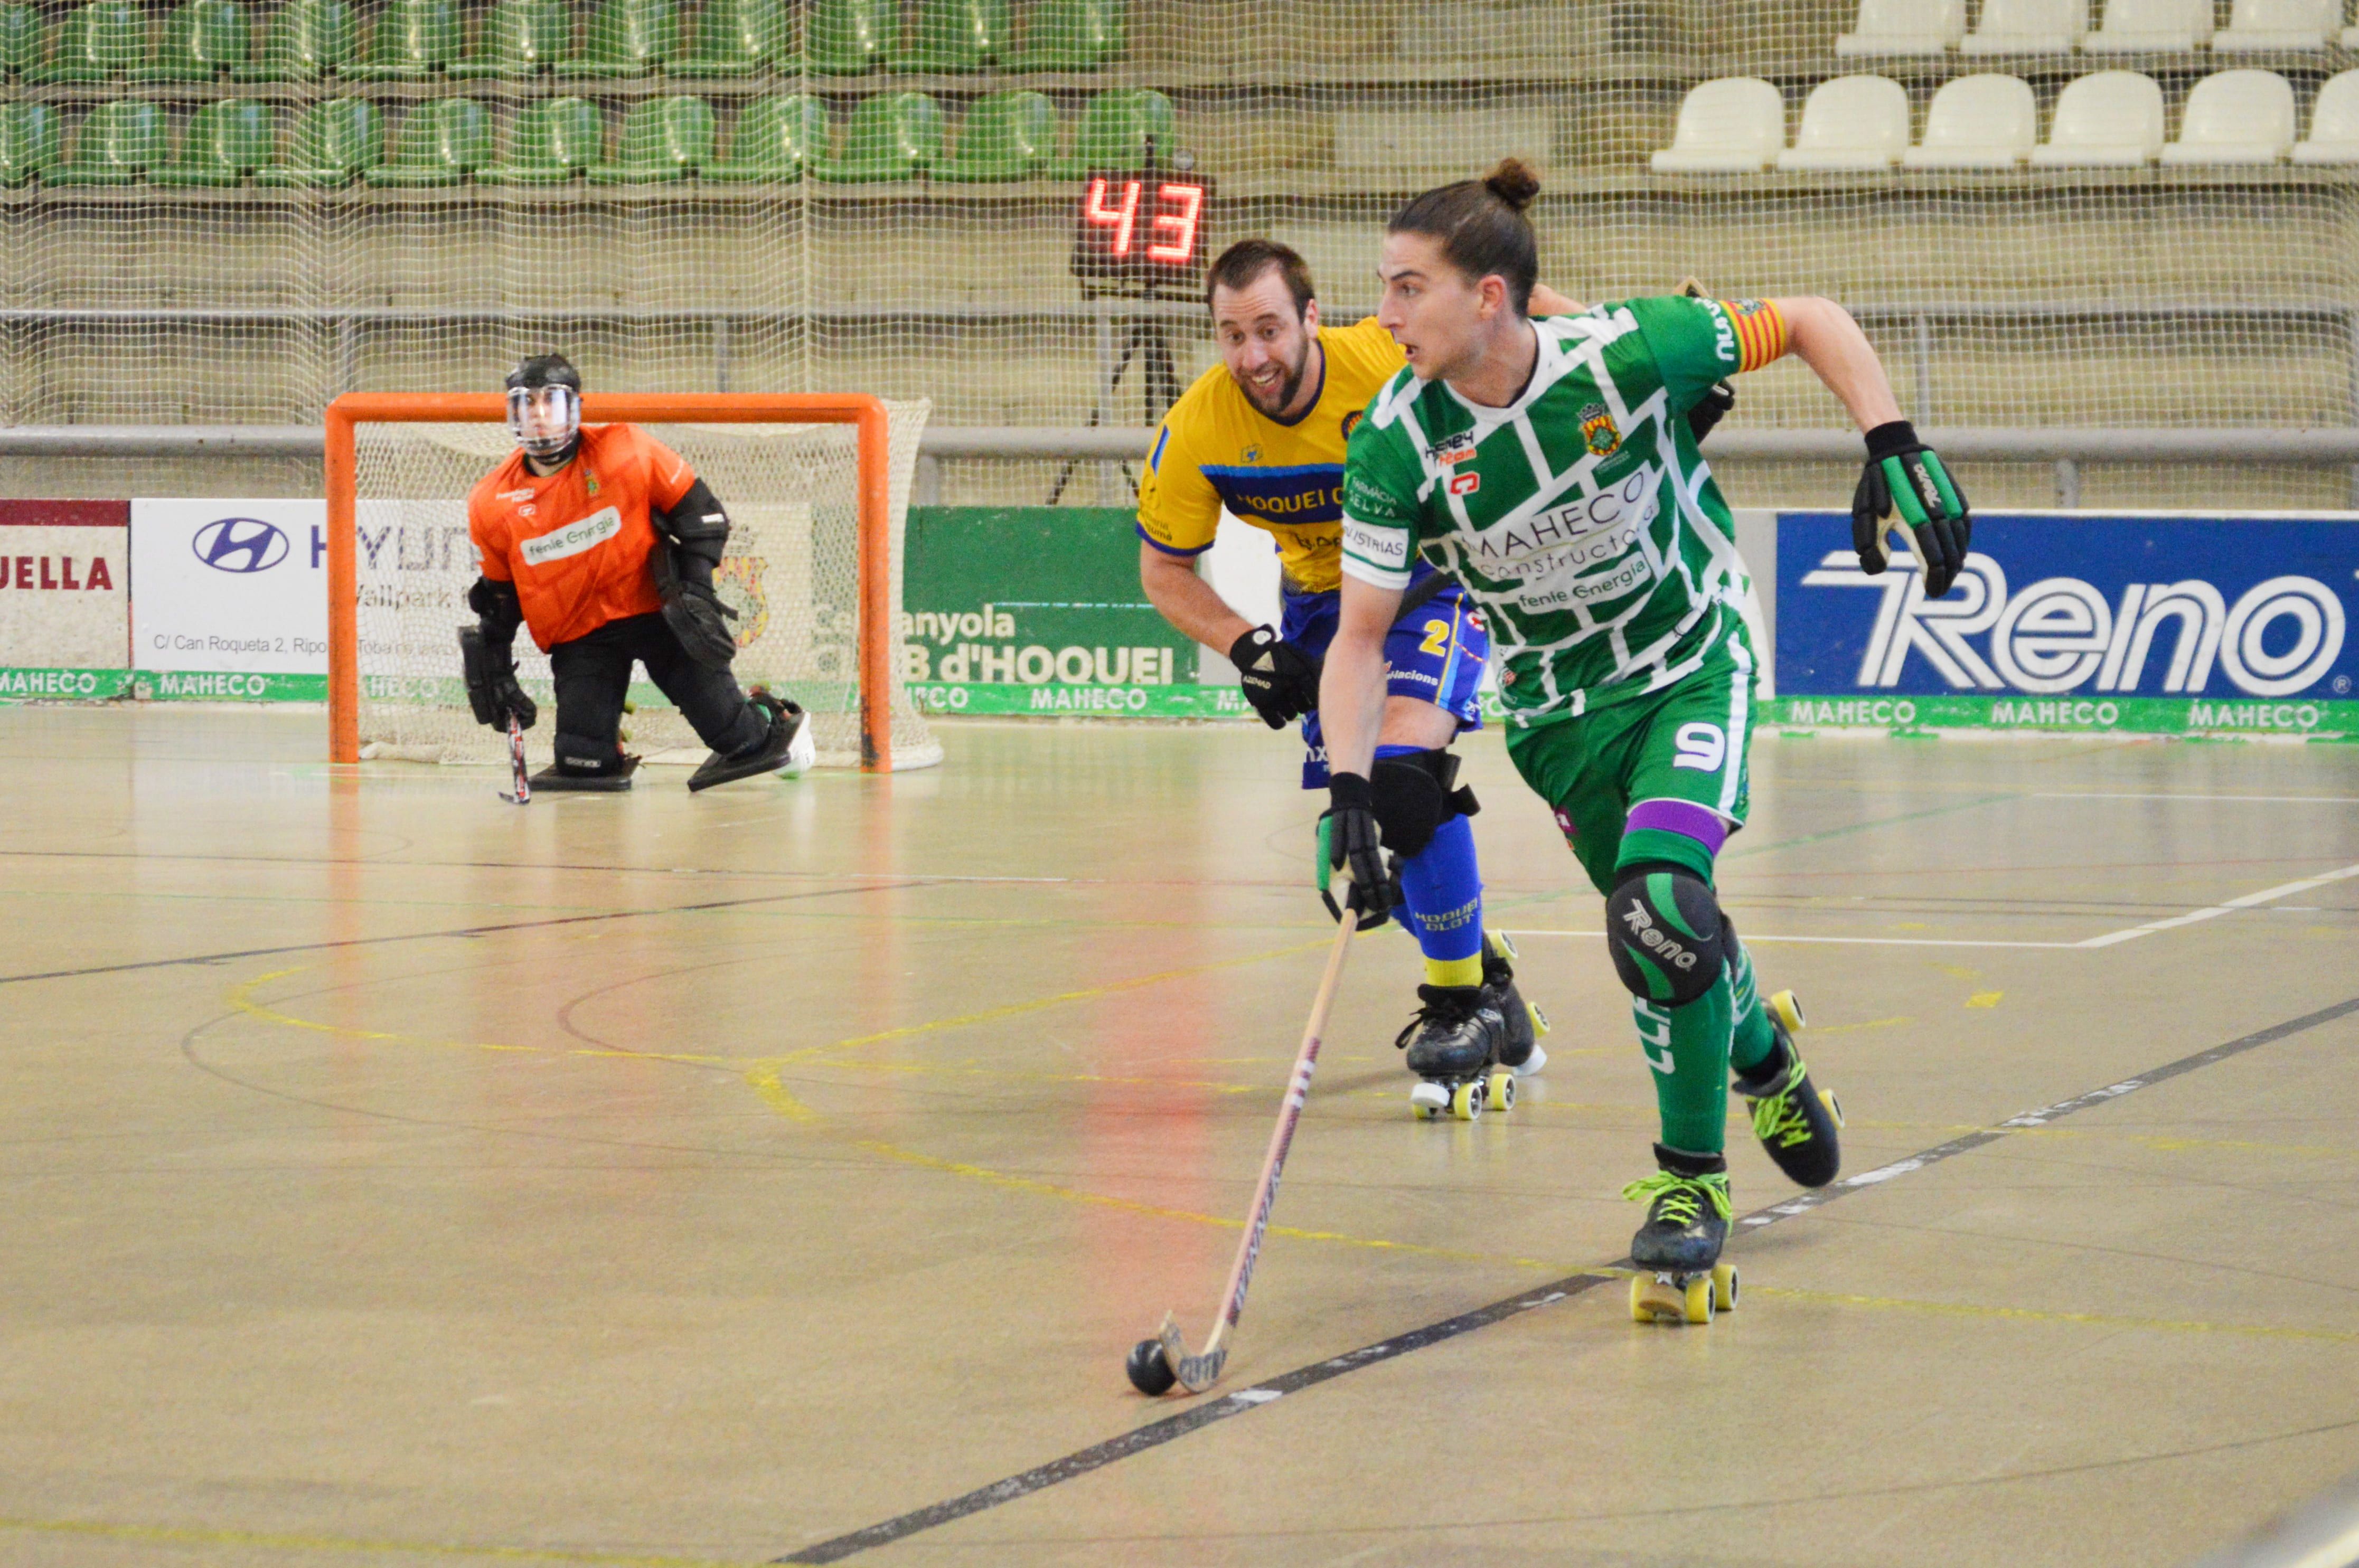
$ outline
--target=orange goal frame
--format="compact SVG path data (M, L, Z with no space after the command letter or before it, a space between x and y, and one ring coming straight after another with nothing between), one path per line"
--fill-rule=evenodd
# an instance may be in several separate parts
M847 424L857 427L858 673L862 771L891 771L891 580L889 420L884 402L867 395L591 394L582 399L584 423ZM504 394L358 394L338 396L325 412L325 468L328 584L329 697L332 762L347 764L360 761L359 716L356 426L364 423L506 423Z

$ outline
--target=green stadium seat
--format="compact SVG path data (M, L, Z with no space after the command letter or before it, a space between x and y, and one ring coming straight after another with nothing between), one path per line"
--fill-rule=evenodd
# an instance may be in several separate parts
M211 81L247 62L249 35L245 10L234 0L188 0L167 17L153 59L129 72L131 81Z
M789 29L781 0L706 0L700 16L693 48L686 55L667 62L667 73L678 77L743 77L756 74L787 58Z
M478 170L477 179L490 184L548 184L567 182L601 158L603 149L603 124L598 107L583 98L567 96L530 103L518 112L512 122L504 159Z
M492 118L485 105L473 98L452 97L416 103L403 123L392 160L364 172L365 182L375 188L413 188L464 184L493 159Z
M166 119L162 105L150 102L120 100L99 104L86 115L75 138L72 156L45 176L45 184L62 186L125 185L139 183L147 170L164 162L167 147Z
M1086 70L1099 69L1119 59L1125 49L1125 0L1038 0L1028 8L1022 46L1002 62L1003 68L1027 70Z
M1035 92L1015 92L989 95L973 103L960 126L954 148L949 157L932 167L932 177L940 180L966 183L1025 179L1045 172L1055 152L1059 120L1054 105L1044 94Z
M814 0L806 23L805 54L810 70L827 74L858 74L883 67L899 33L899 7L897 0Z
M0 185L19 186L32 179L45 178L62 159L62 134L59 114L51 105L39 103L19 102L0 104Z
M920 0L911 44L894 55L894 67L906 71L976 72L996 63L1012 43L1006 0Z
M357 48L358 29L354 16L345 0L288 0L266 23L261 51L246 66L232 70L233 79L241 81L311 81L339 71L351 62Z
M1176 145L1176 115L1170 100L1160 92L1146 89L1117 89L1096 94L1085 108L1075 136L1073 152L1060 170L1071 178L1093 169L1136 169L1147 168L1151 157L1158 164L1167 164Z
M588 172L592 183L649 183L683 179L714 160L714 113L704 99L690 95L672 95L635 103L624 119L616 161L593 165Z
M573 16L568 0L501 0L485 13L470 55L445 67L446 75L458 79L527 78L549 70L572 50Z
M703 180L744 183L799 180L806 165L825 154L829 146L829 117L824 103L810 95L798 94L760 99L746 104L741 112L726 154L701 172Z
M679 52L679 14L674 0L607 0L590 16L582 49L558 63L558 75L574 78L615 78L646 75Z
M902 92L875 96L858 104L848 124L842 156L815 159L815 171L819 178L836 183L865 183L911 179L940 158L943 139L943 120L939 104L929 94L914 92Z
M42 59L44 37L38 5L27 4L0 5L0 70L14 75L20 75L38 66Z
M384 135L380 113L374 103L358 98L340 97L311 103L297 119L279 161L258 171L255 183L266 187L342 186L384 160Z
M125 74L145 61L147 43L147 26L137 8L125 0L94 0L68 13L51 30L46 59L25 73L27 81L43 83L101 82Z
M361 58L342 70L344 77L359 81L423 80L460 59L463 50L463 34L458 0L387 0L372 25L368 47Z
M158 186L236 187L270 161L276 140L276 114L269 104L252 99L227 99L203 104L191 118L173 160L149 171L150 182Z

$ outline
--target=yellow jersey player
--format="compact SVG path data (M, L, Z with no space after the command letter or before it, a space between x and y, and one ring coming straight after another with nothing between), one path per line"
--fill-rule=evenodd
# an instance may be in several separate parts
M1347 440L1374 395L1406 365L1401 350L1374 319L1343 329L1322 327L1309 267L1293 249L1264 238L1233 244L1211 265L1206 296L1223 362L1207 370L1173 406L1155 437L1138 492L1142 589L1173 627L1236 664L1246 699L1273 730L1300 719L1305 790L1330 785L1317 707L1320 662L1337 624L1342 543L1342 492ZM1545 1020L1516 993L1506 939L1484 933L1480 879L1470 824L1473 793L1455 784L1454 737L1481 724L1477 693L1490 652L1489 632L1453 580L1420 564L1386 644L1391 673L1370 791L1397 870L1402 922L1420 944L1427 968L1418 1014L1397 1040L1421 1082L1411 1097L1422 1115L1453 1104L1462 1116L1512 1101L1512 1077L1539 1071ZM1212 545L1223 509L1274 535L1282 568L1283 612L1278 628L1249 624L1196 571L1197 558ZM1316 864L1326 893L1325 818ZM1551 308L1578 307L1541 289Z

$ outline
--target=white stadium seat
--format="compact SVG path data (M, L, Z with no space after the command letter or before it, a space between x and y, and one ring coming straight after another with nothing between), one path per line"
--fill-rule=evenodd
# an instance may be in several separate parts
M1839 58L1940 54L1957 46L1965 30L1966 0L1860 0L1854 32L1839 35L1834 45Z
M2235 69L2210 75L2196 83L2186 103L2180 138L2162 148L2162 163L2179 166L2274 164L2285 159L2296 137L2296 104L2290 82L2274 71Z
M1785 108L1777 88L1764 80L1746 77L1703 81L1690 91L1680 108L1672 147L1653 153L1650 165L1657 173L1756 173L1771 166L1784 147Z
M2038 137L2038 110L2032 89L2022 80L2010 75L1984 73L1954 79L1940 88L1930 104L1922 143L1903 152L1904 168L1929 169L2010 169L2019 167L2032 151Z
M2163 102L2160 87L2150 78L2129 70L2107 70L2079 78L2067 85L2058 99L2049 141L2032 150L2033 167L2056 168L2140 167L2157 158L2164 141Z
M2234 0L2229 27L2215 34L2212 45L2216 53L2322 49L2343 27L2342 0Z
M2087 0L1984 0L1978 27L1962 40L1962 52L1970 55L2069 52L2079 44L2087 26Z
M1873 75L1854 75L1829 80L1813 90L1806 102L1793 149L1777 155L1777 168L1788 171L1871 171L1889 169L1908 146L1909 108L1906 89L1889 79Z
M2313 109L2309 137L2294 146L2291 158L2296 164L2321 165L2359 164L2359 70L2337 73L2321 86Z
M2189 51L2211 42L2214 31L2213 0L2107 0L2101 27L2083 39L2083 50L2093 53L2161 52Z

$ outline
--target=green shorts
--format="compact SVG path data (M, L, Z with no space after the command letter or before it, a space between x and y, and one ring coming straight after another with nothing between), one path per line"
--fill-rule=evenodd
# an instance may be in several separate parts
M1726 832L1742 825L1750 804L1746 752L1753 727L1755 661L1741 627L1731 625L1695 669L1660 690L1600 707L1578 717L1507 729L1507 752L1525 780L1551 806L1569 844L1600 893L1611 893L1627 828L1636 858L1689 864L1709 879L1712 860Z

